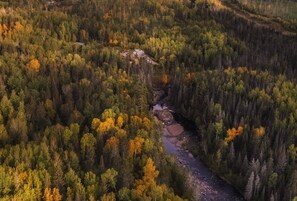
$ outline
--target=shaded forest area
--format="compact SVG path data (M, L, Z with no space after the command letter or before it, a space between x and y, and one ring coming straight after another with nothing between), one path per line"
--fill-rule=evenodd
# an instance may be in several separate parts
M248 48L247 52L241 56L237 57L232 65L228 66L248 66L254 69L268 69L276 73L285 74L291 78L295 78L297 62L295 58L296 57L297 41L297 35L295 31L288 30L285 25L267 18L257 17L253 14L240 10L237 5L231 5L230 9L215 13L214 18L225 26L227 32L235 36L244 41ZM228 7L231 4L227 4Z
M185 175L175 164L173 159L165 155L160 140L160 126L148 109L152 101L151 78L155 72L160 75L163 86L171 86L171 102L186 117L197 123L199 141L194 149L206 163L244 193L247 200L293 200L297 193L297 175L296 158L297 154L296 115L296 33L277 21L277 29L265 26L266 21L252 18L248 13L216 0L157 0L118 0L114 1L100 0L67 0L63 1L23 0L1 1L0 17L0 92L1 96L0 117L0 197L5 200L177 200L192 199L191 190L186 188ZM154 67L139 59L128 61L120 56L120 52L136 48L142 49L160 64Z
M297 177L296 160L297 153L296 140L296 93L297 85L282 75L275 76L267 71L249 70L244 67L228 68L224 70L213 70L191 73L182 73L175 78L180 82L175 82L171 89L179 94L171 94L172 105L180 108L180 112L188 118L194 120L198 128L199 146L192 148L195 154L199 154L206 163L243 192L247 200L292 200L296 194Z
M294 115L296 111L295 107L296 75L297 38L295 32L278 23L275 28L273 23L261 18L254 18L245 11L234 9L234 5L222 3L208 10L209 16L223 25L227 33L244 42L246 48L239 55L228 60L225 56L217 55L218 61L216 67L204 70L178 69L172 74L171 91L169 99L174 107L178 109L183 115L196 123L199 140L197 147L191 147L192 151L198 155L216 172L235 185L244 195L247 200L296 200L297 174L296 160L297 152L296 144L297 136L295 132L296 121ZM234 66L227 68L219 68L221 60L223 67ZM244 67L232 68L235 66L248 66Z

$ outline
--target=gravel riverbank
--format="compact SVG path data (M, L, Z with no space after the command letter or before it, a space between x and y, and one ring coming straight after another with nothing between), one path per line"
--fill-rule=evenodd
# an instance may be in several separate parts
M189 177L189 183L196 193L196 200L207 201L239 201L244 200L240 194L230 185L218 177L205 165L198 158L194 158L193 155L183 148L183 144L186 143L189 139L186 134L185 130L183 126L177 122L175 122L172 113L175 112L170 110L164 105L156 104L153 108L154 114L162 121L164 125L163 130L163 136L162 138L165 149L167 153L173 155L180 164L181 167L185 168L188 173Z

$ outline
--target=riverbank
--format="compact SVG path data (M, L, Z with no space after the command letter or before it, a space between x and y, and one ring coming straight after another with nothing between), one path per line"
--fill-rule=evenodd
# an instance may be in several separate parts
M223 200L227 201L231 200L237 201L244 200L240 194L230 185L220 178L213 173L198 157L196 159L186 148L185 150L185 145L189 143L192 140L186 129L178 122L176 122L173 115L174 111L169 109L164 103L156 104L153 108L153 112L163 123L163 136L162 138L165 149L167 153L173 155L179 163L180 166L185 169L188 174L188 181L194 190L195 194L195 200L207 201L214 200Z

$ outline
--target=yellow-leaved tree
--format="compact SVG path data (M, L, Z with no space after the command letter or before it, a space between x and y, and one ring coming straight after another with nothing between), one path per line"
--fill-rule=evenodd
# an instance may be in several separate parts
M116 201L116 197L114 193L112 191L111 193L105 194L101 197L101 201Z
M30 71L39 72L40 70L40 64L38 60L37 59L33 59L26 65L27 67Z
M135 186L135 187L132 191L133 195L135 196L137 200L167 200L182 201L183 199L178 196L174 195L174 194L167 186L163 184L159 185L157 184L156 180L159 174L159 172L156 168L154 164L154 161L150 158L148 158L146 164L143 168L143 174L144 172L142 179L136 181Z
M144 174L142 179L137 181L136 183L136 187L134 190L135 195L140 198L147 195L149 190L153 190L157 186L156 181L157 176L158 178L159 172L160 171L157 171L153 161L151 158L148 158L146 164L143 169L144 170Z
M134 139L131 139L129 142L129 157L131 157L136 156L136 155L141 153L142 147L143 144L145 140L143 139L145 138L139 137L138 136Z
M23 25L18 21L16 23L15 21L14 29L18 31L18 30L22 30L23 29Z
M50 189L52 188L45 188L44 193L44 200L47 201L61 201L62 199L62 197L59 191L60 190L56 188Z
M261 126L259 128L255 128L254 131L255 135L260 138L261 137L265 135L265 128Z

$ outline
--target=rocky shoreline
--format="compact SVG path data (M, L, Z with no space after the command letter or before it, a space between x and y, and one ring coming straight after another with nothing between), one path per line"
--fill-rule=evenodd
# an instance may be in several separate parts
M194 192L194 200L209 201L214 200L233 201L237 201L244 200L235 190L234 188L215 175L210 169L201 162L199 158L195 158L185 147L192 139L191 137L180 123L176 122L173 115L174 111L170 110L164 102L157 104L153 107L153 112L163 124L163 135L162 139L166 152L174 156L179 163L180 166L185 169L188 175L188 181L189 185L193 188ZM160 97L163 95L159 95L156 97Z

